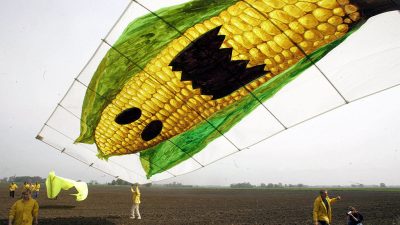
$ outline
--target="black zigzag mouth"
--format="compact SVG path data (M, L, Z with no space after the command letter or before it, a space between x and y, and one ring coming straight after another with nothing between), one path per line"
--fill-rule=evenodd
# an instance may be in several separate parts
M247 84L269 72L264 70L266 64L258 65L247 69L248 60L231 60L232 56L232 48L220 48L225 38L225 35L218 35L219 32L222 26L219 26L205 33L191 43L174 58L168 66L171 66L173 71L182 71L181 81L191 81L194 89L199 88L202 95L213 95L212 99L218 99L228 95Z

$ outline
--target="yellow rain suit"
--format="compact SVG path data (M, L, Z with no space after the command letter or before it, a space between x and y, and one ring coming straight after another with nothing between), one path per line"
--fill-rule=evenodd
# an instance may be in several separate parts
M140 203L141 203L140 198L140 191L137 185L136 188L131 187L132 197L132 202L133 202L131 210L131 216L130 218L134 219L135 217L135 212L136 214L138 219L142 219L141 218L139 207Z
M134 204L139 204L141 203L140 198L140 191L138 187L137 186L135 191L132 187L131 190L132 194L133 192L132 196L132 200Z
M325 221L329 224L331 224L332 218L332 212L331 203L332 203L336 202L337 198L334 198L330 199L327 195L326 199L329 206L329 207L328 211L320 195L315 199L314 203L313 212L313 221L314 223L318 221Z
M19 187L14 183L13 183L9 185L9 191L14 191Z
M38 217L38 214L39 206L36 200L35 200L31 198L29 200L25 201L21 199L15 202L11 208L9 214L9 220L13 221L12 225L32 225L33 219Z
M27 190L31 190L31 185L29 183L25 183L27 184L24 184L24 189Z
M35 191L39 192L40 191L40 187L41 187L39 183L31 185L33 186L33 191Z

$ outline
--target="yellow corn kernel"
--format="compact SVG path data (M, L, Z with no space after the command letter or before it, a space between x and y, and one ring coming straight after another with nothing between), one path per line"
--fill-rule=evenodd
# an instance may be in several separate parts
M323 23L319 25L318 24L317 29L322 32L322 34L326 35L330 35L334 34L336 30L334 26L328 23Z
M252 44L252 46L254 46L262 42L262 41L255 33L251 32L244 32L243 36L244 36L246 40Z
M262 15L254 9L252 8L248 8L244 10L245 15L249 16L255 20L264 20L265 18L266 17Z
M283 62L284 58L281 54L277 54L276 56L275 54L274 61L278 64L279 64Z
M278 9L282 8L285 4L283 1L277 0L263 0L263 2L264 2L269 6L273 8Z
M278 28L279 31L280 29L280 32L285 30L289 29L288 25L286 23L282 23L281 21L274 19L270 19L270 20L274 26Z
M154 87L148 83L144 83L142 86L142 89L151 95L155 93L156 91Z
M315 27L319 24L318 20L311 14L308 14L300 18L299 19L300 24L304 26L305 28L310 29L314 28Z
M209 30L210 30L216 27L214 23L213 23L209 20L205 20L207 21L203 21L205 22L203 23L205 27ZM181 40L186 40L184 39L178 39ZM186 43L185 46L187 45Z
M333 14L334 13L330 10L321 8L316 8L318 9L315 9L312 13L317 20L321 22L324 22L328 20Z
M295 4L298 0L283 0L283 2L287 3L285 4L290 4L291 5Z
M292 42L289 40L285 34L279 34L274 37L274 41L281 47L284 49L288 49L293 46Z
M314 41L323 39L323 35L318 31L314 29L313 29L306 31L304 35L305 39L310 41Z
M257 18L255 18L246 14L242 14L238 17L246 24L248 24L253 27L254 27L258 26L261 22L261 20Z
M267 45L269 44L263 43L259 45L257 45L257 47L262 53L268 57L273 57L276 53Z
M309 52L312 46L312 43L308 41L304 41L300 43L299 46L307 53Z
M303 34L305 31L304 27L299 22L295 21L293 23L292 21L289 25L290 29L299 34Z
M267 41L272 39L272 36L266 33L265 31L258 27L256 27L253 29L253 33L263 41Z
M344 21L344 23L348 24L352 23L352 20L349 18L345 18Z
M328 23L333 25L336 26L343 23L343 21L342 17L336 16L332 16L332 17L328 19Z
M351 13L349 16L350 19L355 22L356 21L360 20L361 18L361 16L359 12L353 12L355 13Z
M250 55L254 58L254 60L258 61L262 61L263 59L263 55L257 48L253 48L249 50ZM258 64L257 62L256 65Z
M290 39L290 40L296 43L300 43L303 39L302 36L295 32L291 30L287 30L284 32ZM292 45L291 43L291 45L290 48Z
M300 18L300 17L305 15L305 12L296 6L294 5L287 5L282 9L286 12L291 16L295 18Z
M266 3L262 1L258 1L253 4L251 5L255 8L261 12L268 12L266 13L273 11L274 9L274 8L266 4Z
M333 13L334 15L342 17L345 16L345 12L344 12L343 8L340 7L338 8L333 9Z
M231 15L227 12L229 11L224 11L218 16L225 22L223 23L228 23L230 21L231 17Z
M336 0L321 0L323 1L319 1L317 4L321 7L328 9L333 9L339 6Z
M349 26L345 24L342 24L337 26L337 31L340 32L344 33L348 31L349 27Z
M227 24L222 27L228 31L228 33L235 34L242 34L243 32L244 31L235 26L230 24ZM229 36L231 35L226 35Z
M243 22L239 17L233 17L231 20L231 24L238 28L239 29L243 31L250 31L252 30L252 26L248 25L248 24Z
M210 23L211 22L217 26L219 26L223 24L225 22L219 17L213 17L210 19Z
M341 5L345 5L349 4L349 0L337 0L337 2Z
M267 66L268 67L272 67L276 66L276 62L275 61L268 58L269 59L265 59L264 62Z
M269 13L270 18L277 20L283 23L287 24L294 20L294 17L291 16L286 12L282 10L275 10Z
M238 16L242 11L236 4L231 6L227 9L227 12L232 16Z
M288 50L284 50L283 49L282 54L285 58L287 60L292 58L293 56L293 54Z
M270 48L277 53L279 53L283 50L282 49L276 42L272 41L268 41L267 43Z
M347 4L349 5L345 5L344 9L345 9L346 14L350 14L355 12L359 10L358 9L355 5Z
M281 33L277 27L272 23L268 20L269 21L263 21L261 24L261 29L265 31L268 34L273 36L278 34Z
M317 8L317 5L313 4L314 3L304 2L299 2L295 4L296 6L302 10L307 13L312 11Z

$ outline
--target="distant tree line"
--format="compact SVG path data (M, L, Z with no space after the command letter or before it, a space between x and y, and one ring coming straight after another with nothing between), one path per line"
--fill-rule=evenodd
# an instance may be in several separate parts
M162 186L169 187L194 187L191 185L185 185L181 183L177 182L171 182L173 183L165 184Z
M259 186L255 185L250 184L252 183L246 182L242 182L244 183L239 183L231 184L230 187L233 188L292 188L296 187L299 188L308 187L307 185L301 184L287 184L277 183L278 184L271 183L267 183L269 184L261 183Z
M118 178L119 179L113 180L109 183L106 184L110 185L130 185L132 184L128 182Z
M1 179L0 178L0 183L9 183L13 182L18 183L30 182L33 183L37 182L40 183L44 183L46 179L38 176L13 176L11 177L5 177Z

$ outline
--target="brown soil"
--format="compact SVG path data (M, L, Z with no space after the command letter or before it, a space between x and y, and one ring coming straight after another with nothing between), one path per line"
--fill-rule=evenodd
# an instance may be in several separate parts
M57 200L50 200L46 198L43 188L38 199L40 207L39 225L114 225L137 224L256 224L281 225L311 225L312 207L313 201L319 191L314 190L279 190L255 189L251 190L225 189L180 189L154 188L142 188L142 201L141 208L142 220L135 220L129 219L131 200L129 186L89 186L89 196L84 202L76 202L73 196L68 195L74 191L63 192ZM330 196L341 195L343 200L333 205L333 225L344 225L346 220L345 214L347 206L352 205L359 209L365 217L364 225L400 225L400 191L346 190L330 190ZM7 224L6 220L9 209L15 200L8 197L8 191L6 185L1 185L0 198L0 224Z

